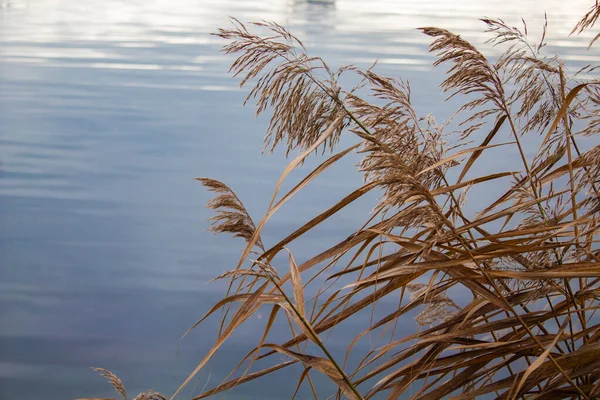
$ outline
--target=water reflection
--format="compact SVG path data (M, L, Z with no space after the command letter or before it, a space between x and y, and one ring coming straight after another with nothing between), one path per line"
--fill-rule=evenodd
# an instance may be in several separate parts
M335 0L292 0L292 7L297 8L306 8L310 7L314 9L319 9L319 10L335 8Z
M335 1L317 1L295 0L288 0L289 4L283 24L288 28L303 41L308 40L305 44L313 49L319 49L322 42L328 42L324 38L332 32L336 32L336 10Z
M88 395L112 397L111 390L86 367L99 364L122 374L132 393L150 387L171 394L213 339L215 330L207 329L185 341L178 359L173 351L182 332L222 294L222 287L204 283L236 262L238 242L205 233L208 212L202 206L207 194L190 178L204 174L226 181L236 190L254 216L261 216L284 163L282 154L260 158L265 119L252 120L253 111L241 108L244 94L226 73L230 59L218 53L221 42L208 33L228 24L228 14L246 21L265 19L281 22L302 39L311 53L325 57L333 65L352 63L367 66L379 59L378 71L412 80L416 107L428 113L438 96L439 72L423 78L433 59L426 52L428 40L414 28L425 25L438 25L455 30L477 43L485 42L478 16L497 15L514 24L526 17L533 35L547 9L550 20L548 43L576 66L598 58L585 50L590 35L564 39L589 2L523 2L511 0L484 2L365 0L309 1L271 0L232 2L185 0L54 0L0 0L0 214L0 399L62 399ZM294 213L274 216L265 233L265 240L276 241L361 181L361 177L344 173L356 160L331 169L293 204ZM363 222L361 215L372 207L367 200L293 250L298 260L344 236ZM248 338L238 337L212 365L212 383L219 380L247 349ZM228 397L250 392L249 398L278 398L296 383L286 374L276 384L253 386ZM264 321L250 321L248 335L258 334Z

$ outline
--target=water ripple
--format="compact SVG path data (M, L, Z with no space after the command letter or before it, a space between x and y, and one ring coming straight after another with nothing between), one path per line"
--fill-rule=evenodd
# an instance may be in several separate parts
M468 1L340 0L259 0L231 2L211 0L0 0L0 304L0 400L44 398L48 400L92 396L113 396L109 389L86 368L91 364L117 369L138 392L150 386L171 394L208 345L192 341L189 351L176 360L173 349L181 333L220 296L222 288L204 282L235 264L241 243L204 233L209 212L202 207L207 196L192 177L212 176L232 184L253 215L260 216L286 160L279 154L259 159L266 119L252 120L253 110L240 107L245 95L227 72L231 58L219 53L220 39L208 34L228 24L228 14L245 21L266 19L281 22L301 38L311 53L322 56L336 66L347 63L369 66L378 59L378 72L411 79L415 106L426 115L442 97L436 87L443 78L442 70L431 72L433 57L426 52L430 40L415 28L433 25L453 30L477 44L493 58L500 52L487 43L480 16L502 17L512 25L526 18L532 39L539 35L545 10L549 17L548 51L560 51L574 68L599 61L600 57L586 48L592 33L568 37L571 28L588 7L589 0L524 2L515 0ZM361 177L334 167L296 202L291 216L274 218L264 238L277 241L361 181ZM297 259L316 246L324 246L361 225L360 212L373 206L366 200L353 212L327 226L298 248ZM284 376L279 387L252 386L249 392L254 398L279 398L283 386L296 384ZM239 349L223 356L226 362L245 350L246 338L237 338ZM217 380L229 370L219 361L212 370ZM246 334L257 334L263 326L251 321ZM343 167L351 169L356 160L349 158Z

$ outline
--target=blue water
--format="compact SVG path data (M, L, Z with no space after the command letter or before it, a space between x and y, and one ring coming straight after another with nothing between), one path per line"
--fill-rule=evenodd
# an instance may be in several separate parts
M478 17L495 15L515 24L524 16L532 32L539 32L544 11L549 11L549 48L559 50L574 67L600 61L597 51L586 51L588 36L565 38L588 5L587 1L434 1L353 0L319 1L267 0L221 2L214 0L0 0L0 400L43 399L114 396L107 384L87 367L99 365L119 373L132 395L151 387L170 396L216 339L216 318L184 340L177 357L174 350L182 333L223 295L224 286L206 281L234 266L244 243L225 237L216 237L205 231L211 214L203 205L209 196L192 177L208 176L225 181L235 190L257 220L265 213L275 182L286 163L282 152L261 156L266 118L253 119L253 109L240 106L246 94L226 72L231 59L219 53L222 41L208 34L227 24L227 15L243 20L276 20L298 35L313 54L325 57L333 66L351 63L366 67L379 59L378 72L411 80L415 106L425 115L431 111L448 116L436 87L442 79L441 71L431 72L432 57L425 52L429 40L413 28L432 24L454 30L495 55L498 51L487 46ZM361 176L350 172L357 158L349 158L316 181L267 225L263 240L271 245L360 184ZM371 196L291 249L299 262L345 237L365 220L376 199ZM255 342L265 322L256 318L210 363L210 388L220 381ZM289 398L295 386L297 369L264 383L241 388L221 398ZM209 376L207 371L183 396L201 390Z

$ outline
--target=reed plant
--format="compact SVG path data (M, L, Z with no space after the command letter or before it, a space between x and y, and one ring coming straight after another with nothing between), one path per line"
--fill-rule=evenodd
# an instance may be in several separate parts
M596 314L600 292L600 247L598 241L600 210L600 147L596 138L600 128L600 84L591 65L573 73L557 56L545 53L545 25L540 40L531 41L526 26L513 27L498 19L483 19L492 43L504 50L493 61L462 37L444 29L427 27L420 30L431 39L430 51L436 55L435 66L448 70L440 88L459 105L451 123L437 123L432 115L419 115L412 106L410 83L350 65L333 71L322 58L310 56L300 40L274 22L244 24L233 18L231 27L216 34L227 41L223 52L237 56L230 69L243 86L252 85L247 100L256 102L257 113L271 112L266 141L268 148L284 147L288 155L295 154L279 178L265 216L256 224L236 194L222 182L204 177L197 180L217 195L207 205L216 211L210 230L243 238L247 242L237 266L217 278L230 280L227 294L191 330L218 311L222 317L216 342L175 394L174 398L201 370L242 324L265 307L270 309L262 335L225 381L193 398L202 399L295 365L301 366L296 389L290 388L289 398L294 398L302 385L309 385L314 398L328 397L312 382L317 373L334 383L339 398L364 399L375 397L423 399L491 397L501 399L600 399L600 320ZM328 168L353 152L359 154L364 183L272 246L260 236L272 215ZM371 191L381 195L362 227L327 249L297 262L287 247ZM343 344L346 356L330 352L331 333L367 312L372 313L363 331ZM323 161L283 194L282 182L313 153L321 154ZM600 14L600 5L596 4L571 33L591 28ZM290 326L287 339L273 341L269 332L281 322ZM500 153L513 150L518 163L488 163ZM371 335L378 337L366 351L355 345ZM340 77L356 78L357 85L349 89L342 87ZM501 194L485 202L473 192L497 193ZM416 321L398 328L398 323L416 315ZM307 289L317 281L321 287L315 292ZM339 141L343 134L356 139Z

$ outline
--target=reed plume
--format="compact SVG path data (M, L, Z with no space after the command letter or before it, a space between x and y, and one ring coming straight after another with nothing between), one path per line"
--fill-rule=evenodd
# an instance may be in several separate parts
M126 390L121 380L112 372L102 368L93 368L94 370L107 379L107 380L113 387L121 396L123 400L127 400L128 399ZM166 400L166 397L152 390L148 390L137 395L133 400ZM80 398L79 400L116 400L118 399L106 398Z

